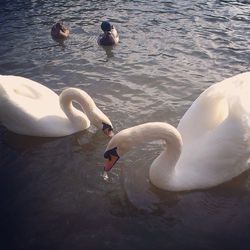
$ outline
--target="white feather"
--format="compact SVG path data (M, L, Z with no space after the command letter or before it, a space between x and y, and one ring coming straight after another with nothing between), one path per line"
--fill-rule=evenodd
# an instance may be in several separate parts
M151 166L149 175L152 183L161 189L177 191L184 190L202 189L212 187L232 179L240 174L249 168L250 146L250 72L246 72L235 76L213 85L203 92L193 103L184 115L176 129L170 125L165 123L148 123L140 125L121 131L112 138L108 145L106 150L112 149L117 147L117 152L120 156L126 152L132 147L144 141L152 140L161 138L166 141L166 148L154 161Z
M103 122L112 126L111 122L107 116L97 108L91 97L85 91L75 88L69 88L64 90L59 97L56 93L39 83L23 77L17 76L8 76L0 75L0 120L3 126L16 133L26 135L46 137L57 137L69 135L88 128L91 122L100 129ZM84 111L83 112L73 107L72 101L75 101L79 103Z

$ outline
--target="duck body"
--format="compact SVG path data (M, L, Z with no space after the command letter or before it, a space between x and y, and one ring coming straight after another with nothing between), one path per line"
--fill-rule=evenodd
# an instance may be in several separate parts
M250 72L246 72L227 79L211 86L206 90L196 99L180 121L177 129L166 123L147 123L130 128L113 137L109 143L105 154L111 158L114 150L120 156L130 148L137 145L141 142L159 139L166 140L166 149L152 162L149 172L149 177L152 183L159 188L166 190L179 191L210 188L230 180L248 169L249 169L250 151ZM105 168L109 170L114 163L109 160Z
M98 109L89 95L82 90L75 88L69 88L64 90L59 96L53 91L41 84L32 80L18 76L6 76L0 75L0 122L9 130L18 134L45 137L57 137L69 135L86 129L90 126L91 120L98 126L98 120L101 124L102 121L112 126L108 118ZM73 107L72 101L75 101L79 103L85 112L85 113ZM91 118L90 120L87 115Z
M51 29L51 35L54 40L63 40L68 38L69 36L69 28L62 24L63 23L57 22Z
M101 27L103 31L103 34L100 34L97 41L99 45L104 46L110 46L117 45L119 42L119 36L117 31L114 26L109 23L110 22L105 21L103 23L102 21Z

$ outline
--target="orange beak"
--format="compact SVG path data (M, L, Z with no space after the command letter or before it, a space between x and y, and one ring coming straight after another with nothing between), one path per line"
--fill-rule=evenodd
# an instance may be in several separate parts
M105 163L104 170L106 171L110 171L117 161L118 161L119 157L117 156L111 155L109 160L108 158L107 161Z

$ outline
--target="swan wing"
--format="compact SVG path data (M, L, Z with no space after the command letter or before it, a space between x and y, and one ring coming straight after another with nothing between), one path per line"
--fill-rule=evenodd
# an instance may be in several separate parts
M217 128L207 133L202 137L200 137L195 141L186 145L184 144L183 150L179 160L176 166L176 181L178 182L177 186L185 186L185 189L202 188L206 188L217 185L226 181L230 180L249 168L250 146L250 118L249 113L234 113L235 109Z
M58 95L48 88L36 82L29 79L17 76L0 76L0 119L3 125L12 131L20 134L39 135L43 136L43 133L52 135L55 130L60 130L60 127L55 128L57 124L61 126L66 122L67 123L68 119L60 108Z
M236 96L243 100L243 96L249 96L250 92L250 72L246 72L224 80L211 86L207 89L195 100L191 106L186 112L180 121L177 128L181 134L183 139L184 144L189 143L203 135L209 131L213 130L223 122L227 118L230 106L231 100ZM248 101L246 101L245 110L250 109Z

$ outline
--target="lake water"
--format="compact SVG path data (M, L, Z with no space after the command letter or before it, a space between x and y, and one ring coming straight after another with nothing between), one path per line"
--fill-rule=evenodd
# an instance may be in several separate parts
M138 124L150 121L164 121L176 126L184 113L199 94L211 84L250 69L250 2L246 0L221 1L217 0L173 1L154 0L120 1L70 1L6 0L0 2L0 74L20 75L40 82L59 93L66 87L71 86L83 89L91 95L97 104L111 119L116 131ZM109 139L93 128L75 135L54 139L31 138L10 133L1 125L0 130L0 195L1 249L120 249L249 249L250 241L250 174L246 172L232 181L208 190L187 192L168 192L157 189L149 182L148 173L150 164L163 148L158 141L146 144L124 156L110 173L108 181L103 177L104 151ZM109 19L116 27L120 35L120 44L113 49L105 50L97 45L96 39L100 32L100 22ZM59 19L70 27L70 38L60 45L51 39L50 28Z

